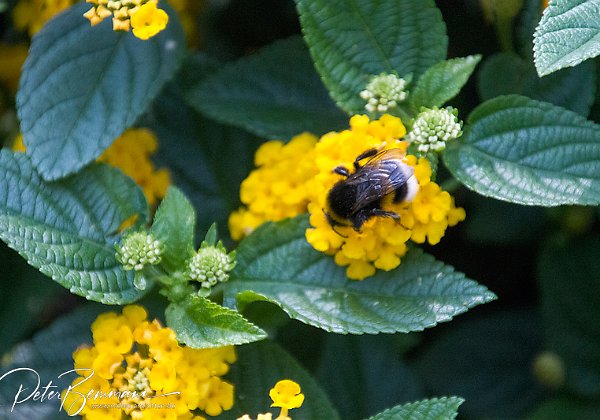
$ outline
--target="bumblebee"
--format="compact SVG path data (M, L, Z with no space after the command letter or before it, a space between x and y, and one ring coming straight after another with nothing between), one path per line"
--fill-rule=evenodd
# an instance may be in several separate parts
M414 174L414 168L402 161L405 156L401 150L396 148L381 151L377 149L370 149L357 156L353 164L354 168L353 174L345 166L338 166L332 171L344 177L332 187L328 193L324 212L328 222L335 231L335 226L350 226L359 232L364 223L372 217L389 217L399 221L400 217L397 213L383 210L383 204L388 203L398 203L412 200L418 189L418 183ZM359 164L363 159L368 159L364 165Z

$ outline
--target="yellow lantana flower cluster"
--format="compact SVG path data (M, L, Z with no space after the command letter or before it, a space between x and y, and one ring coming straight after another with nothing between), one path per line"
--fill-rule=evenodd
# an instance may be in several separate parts
M112 16L113 30L129 31L133 27L133 34L140 39L146 40L165 29L168 22L168 15L164 10L157 8L157 0L86 0L94 5L84 15L90 22L92 26L96 25L106 18Z
M100 161L121 169L124 173L132 178L142 189L147 199L148 203L152 206L156 204L159 200L163 198L171 182L169 171L164 168L160 169L156 169L150 157L158 150L158 140L154 133L148 129L144 128L128 129L118 138L114 142L98 159Z
M121 315L111 311L101 315L92 323L93 347L79 347L73 354L74 366L79 375L62 394L63 408L69 415L80 414L85 420L158 419L201 419L200 410L211 416L216 416L233 406L234 387L220 378L229 371L229 364L236 361L234 346L211 349L195 349L179 346L174 333L171 329L161 326L157 320L148 321L145 309L135 304L124 308Z
M241 187L242 202L249 206L246 211L253 217L240 218L240 211L230 217L230 230L235 233L234 239L241 233L248 234L257 225L267 220L276 220L297 215L308 210L312 227L306 230L307 241L317 250L333 255L338 265L347 266L346 274L351 279L361 280L374 274L377 268L388 271L397 267L407 250L407 242L438 244L448 226L453 226L465 218L464 209L456 207L452 197L431 180L431 167L427 159L406 155L405 162L413 167L420 188L411 202L385 204L383 209L397 213L400 217L400 223L390 218L372 217L364 224L359 232L348 226L338 226L333 230L324 213L328 191L343 178L333 172L334 168L340 165L351 168L356 157L368 149L399 149L405 153L409 143L399 140L405 136L406 130L400 119L389 115L384 115L378 120L370 121L366 115L351 117L349 130L327 133L315 144L313 152L305 150L295 161L290 158L286 159L287 171L282 167L269 177L285 186L288 179L288 172L297 164L303 164L304 182L294 181L297 185L295 195L303 197L302 203L306 203L306 209L299 205L295 214L291 211L279 218L268 218L277 213L288 190L263 189L260 194L248 194L249 184L245 180ZM277 155L279 149L270 149L268 145L261 153L261 162L266 162L258 171L266 174L271 168L267 162L280 161ZM269 212L255 213L252 208L261 208L263 202L268 203ZM269 181L267 177L262 177L249 186Z
M106 163L121 170L125 174L133 179L142 189L150 206L154 206L159 200L163 198L171 182L169 171L165 168L156 170L150 156L158 150L158 140L152 131L144 128L128 130L115 140L111 146L99 157L98 161ZM13 141L12 150L18 152L26 152L21 134Z
M242 182L240 196L242 203L246 206L232 213L229 220L229 229L234 240L239 240L250 233L258 226L267 221L277 221L306 212L310 191L306 186L308 180L312 179L316 175L315 158L315 146L318 140L316 136L308 133L303 133L293 138L286 145L281 141L270 141L263 144L257 151L255 155L255 164L257 168Z

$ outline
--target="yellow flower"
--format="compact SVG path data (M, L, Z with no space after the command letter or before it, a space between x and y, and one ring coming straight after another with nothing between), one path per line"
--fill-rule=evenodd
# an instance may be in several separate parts
M156 5L157 0L86 0L94 5L83 16L89 20L92 26L96 25L106 18L112 16L113 30L118 31L129 31L131 27L135 36L145 41L167 27L168 16L164 10L158 9Z
M285 380L277 381L275 386L270 390L269 395L273 402L270 406L275 407L280 407L289 409L298 408L303 404L304 398L304 393L302 395L300 385L291 380Z
M133 29L133 33L138 39L146 40L165 29L168 21L168 14L163 10L157 8L156 4L152 2L148 2L140 7L139 10L134 13L131 18L131 25Z
M30 36L36 34L43 26L50 19L75 3L77 0L19 0L13 10L13 21L16 28L20 30L27 30Z
M164 169L157 170L149 157L156 152L158 148L158 141L155 135L149 129L141 128L128 130L115 140L111 146L99 157L99 161L104 162L120 169L134 180L143 190L148 202L151 206L155 205L159 200L163 198L170 184L170 176L168 170Z
M12 92L16 92L20 75L20 71L28 53L28 48L25 44L12 45L0 43L0 81L8 87Z
M200 408L210 415L217 415L233 406L234 386L219 378L229 368L228 363L235 361L235 352L232 346L206 350L179 346L171 329L163 327L156 320L149 322L144 308L136 305L124 307L122 314L110 312L98 316L92 325L93 347L80 347L72 354L78 375L69 388L63 391L64 409L70 414L80 413L85 420L96 419L202 419L195 411ZM99 409L95 404L101 404L105 408Z
M405 163L412 166L419 188L413 200L394 204L388 196L382 200L382 209L400 215L399 222L390 218L373 217L366 221L359 232L348 226L336 226L335 231L331 226L324 212L329 191L342 178L332 170L340 164L351 169L357 156L369 149L398 149L405 154L409 143L401 140L406 134L406 130L400 119L389 115L383 115L380 119L371 121L364 114L350 118L350 130L324 134L318 142L313 141L305 143L300 153L296 150L296 158L285 153L297 138L285 146L280 142L266 142L256 153L255 160L258 167L241 185L241 201L247 206L232 214L229 221L233 239L239 239L264 221L276 221L286 217L290 217L309 211L311 227L306 231L306 240L317 250L333 256L336 264L347 267L346 274L350 279L361 280L375 274L376 269L388 271L397 267L408 250L407 241L435 244L441 240L448 226L453 226L465 218L464 210L455 206L454 199L431 180L432 172L430 164L426 159L408 155L404 159ZM285 206L290 190L292 197L301 197L293 206Z
M314 148L318 138L310 134L304 133L294 137L287 145L280 141L270 141L263 144L257 151L255 155L255 163L257 167L242 183L240 193L241 202L247 206L231 214L229 221L229 227L233 239L238 240L247 235L259 225L267 221L275 221L295 216L306 211L309 196L309 192L306 188L306 182L315 175Z

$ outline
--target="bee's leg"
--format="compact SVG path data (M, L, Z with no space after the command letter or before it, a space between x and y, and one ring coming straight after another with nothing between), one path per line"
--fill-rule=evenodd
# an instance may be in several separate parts
M397 221L399 221L401 216L394 212L382 210L383 209L373 209L370 213L374 216L389 217Z
M379 151L380 150L376 148L372 148L370 149L369 149L357 156L354 162L354 166L356 170L360 169L361 167L359 162L364 159L370 157L375 156Z
M334 173L347 177L351 176L349 170L345 167L340 165L340 166L335 167L333 170Z

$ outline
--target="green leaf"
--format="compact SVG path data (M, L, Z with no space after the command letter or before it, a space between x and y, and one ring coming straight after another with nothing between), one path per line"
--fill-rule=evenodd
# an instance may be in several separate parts
M31 340L18 345L9 353L3 356L3 363L0 369L0 377L14 369L21 368L33 369L40 375L40 393L47 382L52 381L51 390L59 392L67 387L76 377L75 373L59 376L63 373L74 369L72 354L81 344L91 344L92 340L90 325L98 314L106 308L101 305L93 304L87 304L69 314L58 319L45 329L35 334ZM63 418L69 418L64 411L59 411L61 401L56 398L34 401L32 398L22 403L15 405L14 411L10 412L21 383L24 389L19 398L24 398L34 390L37 379L34 373L22 371L11 373L0 381L0 418L7 419L37 419L41 420Z
M551 2L545 10L542 18L534 34L534 62L539 75L543 76L565 67L573 67L585 60L600 55L600 21L597 14L600 9L600 0L557 0Z
M155 215L151 231L157 239L163 243L162 264L167 270L172 271L183 270L185 267L185 263L192 255L194 251L194 232L196 217L194 209L188 199L180 190L175 187L171 186L168 190Z
M348 0L296 0L303 32L310 49L315 65L331 95L338 105L350 114L364 112L364 102L359 96L371 77L384 72L389 74L396 73L405 79L410 73L416 78L433 65L446 58L447 44L446 28L441 15L433 0L382 0L377 2Z
M294 420L311 420L316 419L339 420L339 416L323 391L309 373L290 355L278 345L270 341L263 341L236 348L238 355L238 361L231 366L231 371L228 376L230 381L235 384L235 400L233 409L220 415L217 419L230 419L239 417L246 413L254 417L259 413L264 413L273 410L276 416L279 412L278 408L269 408L273 401L269 397L269 391L279 380L290 379L298 383L301 387L301 392L306 396L301 408L293 409L290 413Z
M441 398L436 398L423 400L412 403L396 406L383 412L369 418L368 420L392 420L396 419L411 420L437 420L456 419L458 407L464 402L464 399L457 397L443 397Z
M541 291L541 305L545 323L546 339L550 350L554 351L563 361L566 369L566 383L569 388L583 397L600 396L600 281L598 277L600 270L600 239L593 237L571 244L551 244L545 247L540 257L538 271L539 283Z
M317 374L317 378L325 390L335 402L342 418L363 418L400 403L412 401L426 397L423 386L412 369L407 366L398 356L401 350L399 340L409 338L413 335L349 335L327 334L321 349Z
M462 274L423 253L420 249L412 249L397 270L382 272L362 282L350 281L345 275L345 269L336 265L332 257L315 251L307 242L304 235L308 223L305 216L276 223L265 224L244 240L237 249L237 266L232 272L232 280L224 284L225 298L229 306L237 298L239 307L256 300L267 300L278 305L293 318L325 330L337 333L369 334L417 331L448 320L474 306L493 300L495 295L467 278Z
M148 219L148 208L143 194L134 182L119 171L106 165L95 164L74 177L53 183L45 183L35 171L29 158L22 153L12 153L3 149L0 153L0 238L27 259L28 263L76 294L108 304L120 304L135 301L141 297L142 292L133 286L133 272L125 272L116 259L114 246L120 237L116 234L123 221L137 214L139 223L146 223Z
M242 130L229 126L222 125L201 116L185 103L184 93L219 65L203 55L197 54L188 58L175 78L166 88L150 110L144 121L159 137L160 148L155 156L157 164L168 167L173 181L189 198L194 208L199 209L197 214L198 222L196 230L197 237L202 238L214 221L221 227L227 227L228 215L241 205L239 197L240 184L254 167L254 152L262 141Z
M238 312L221 306L207 299L197 296L190 296L183 301L170 304L165 312L167 325L175 331L179 342L194 348L203 348L218 347L228 345L237 345L261 340L267 337L266 333L246 320Z
M598 205L600 201L600 127L577 114L559 107L516 95L498 97L486 102L475 109L469 117L467 126L461 140L450 143L444 154L445 165L459 181L480 194L515 203L530 205L553 206L564 204Z
M522 59L518 55L507 53L498 53L485 60L479 73L478 84L480 94L483 100L488 100L500 95L513 94L520 94L538 100L549 102L587 116L594 101L596 86L596 69L593 62L587 62L575 68L564 69L546 77L542 78L538 76L532 63Z
M49 22L33 39L29 54L23 68L17 100L17 106L25 145L35 167L45 180L55 180L75 172L96 158L126 129L132 125L176 70L184 53L185 43L183 32L176 15L171 8L162 4L169 13L169 23L164 31L149 40L143 41L134 37L131 32L113 31L111 19L107 19L94 27L81 15L91 6L86 3L78 3Z
M217 244L218 236L218 232L216 223L213 223L208 230L203 241L205 243L210 246L214 246Z
M466 418L480 419L489 417L492 412L495 418L521 418L543 396L542 389L535 381L531 372L532 362L542 347L541 326L539 320L534 312L513 310L463 318L449 325L436 329L437 335L424 347L420 348L413 366L419 378L424 381L424 386L435 395L461 395L467 401L461 408ZM518 351L515 351L515 343L518 343Z
M409 95L410 104L414 112L418 112L421 107L431 108L435 106L439 107L457 95L468 80L470 76L481 59L481 55L475 55L462 58L456 58L440 62L431 67L420 77L414 90Z
M287 139L306 131L319 135L329 131L342 128L347 125L347 118L333 103L316 72L305 44L300 37L294 37L289 39L277 42L265 48L258 53L222 67L220 71L204 80L188 94L188 102L197 110L218 121L244 128L253 133L268 138Z

